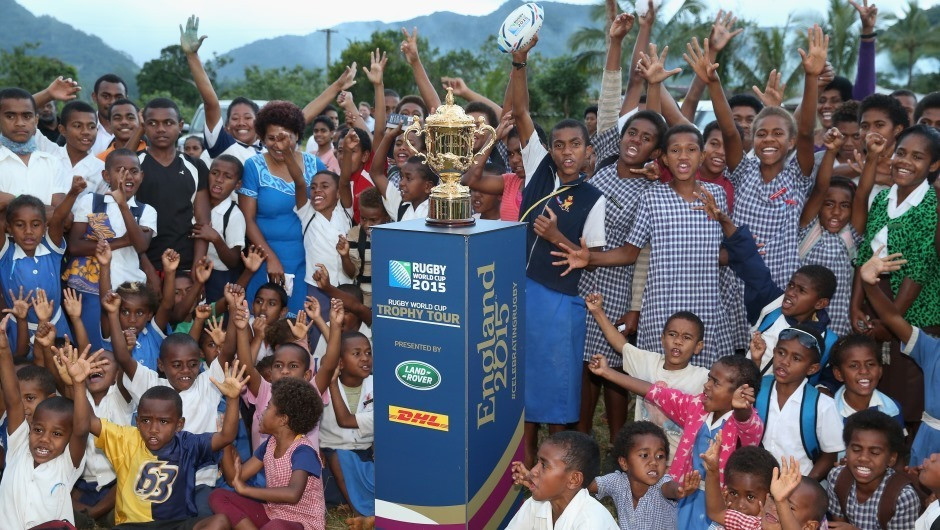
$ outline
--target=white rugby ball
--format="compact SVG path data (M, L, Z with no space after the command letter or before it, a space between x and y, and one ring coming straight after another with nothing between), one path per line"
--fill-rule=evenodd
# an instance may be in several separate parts
M526 3L510 13L501 26L497 38L497 43L500 50L505 53L511 53L527 45L541 28L544 18L544 9L536 3Z

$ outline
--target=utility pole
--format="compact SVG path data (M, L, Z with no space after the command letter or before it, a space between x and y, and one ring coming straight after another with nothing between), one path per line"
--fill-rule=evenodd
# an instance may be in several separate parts
M329 28L325 29L317 30L326 34L326 60L325 71L329 70L331 59L331 37L333 33L338 33L338 30Z

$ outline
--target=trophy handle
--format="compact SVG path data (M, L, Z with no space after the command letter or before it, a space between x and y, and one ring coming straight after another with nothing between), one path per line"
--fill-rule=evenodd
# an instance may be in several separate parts
M472 154L471 158L474 164L479 163L476 157L480 154L487 150L494 144L496 137L496 133L494 128L486 124L478 123L477 127L474 131L474 136L489 133L489 137L486 143L482 146L478 152Z
M419 152L409 140L409 133L414 132L418 138L428 131L426 128L422 131L422 124L416 118L412 124L402 131L402 135L404 135L404 140L409 150L417 156L424 158L425 162L427 161L427 154Z

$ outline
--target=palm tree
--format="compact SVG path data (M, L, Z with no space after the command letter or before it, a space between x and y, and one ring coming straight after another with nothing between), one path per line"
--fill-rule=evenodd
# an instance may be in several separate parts
M829 0L828 22L823 29L830 38L829 59L837 75L851 78L857 67L859 40L857 31L853 31L853 27L858 21L857 11L849 4L840 0Z
M783 27L755 28L749 32L747 45L751 53L739 53L731 56L735 82L727 84L736 92L750 92L750 86L764 87L768 74L774 69L786 75L783 80L786 85L785 98L791 96L801 90L797 81L803 73L796 48L802 46L805 50L806 46L798 37L802 36L805 40L805 34L800 28L804 25L790 16Z
M940 49L940 28L931 25L926 13L919 5L919 0L908 0L904 16L900 17L892 14L885 16L883 20L894 23L884 31L881 37L881 42L891 53L892 62L899 68L907 68L907 87L911 88L914 65L921 56L934 56Z

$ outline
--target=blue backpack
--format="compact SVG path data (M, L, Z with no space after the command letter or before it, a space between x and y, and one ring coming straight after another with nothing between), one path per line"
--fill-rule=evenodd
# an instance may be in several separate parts
M808 382L804 386L800 415L800 436L806 454L814 461L820 453L816 431L817 421L817 405L820 394L819 390L813 385ZM776 382L772 374L762 379L760 390L756 399L755 406L761 419L765 425L765 434L767 425L771 392Z
M818 384L824 368L828 366L831 349L839 337L834 333L827 329L824 333L824 350L821 357L820 364L820 370L808 377L809 384L814 386ZM782 315L782 308L778 307L766 315L758 324L757 330L762 333L769 329ZM772 363L768 363L761 371L762 376L766 374L772 365Z

